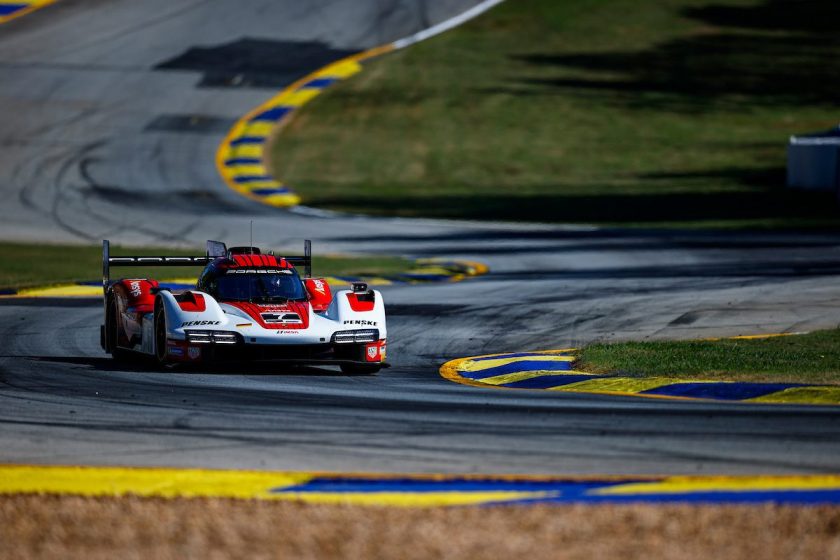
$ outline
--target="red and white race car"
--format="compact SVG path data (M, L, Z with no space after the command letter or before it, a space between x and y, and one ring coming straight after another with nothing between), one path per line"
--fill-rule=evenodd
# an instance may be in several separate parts
M234 247L227 249L223 243L208 240L206 256L170 257L110 256L109 241L103 242L103 281L105 319L101 329L101 346L117 359L143 354L153 356L160 364L226 360L275 360L300 364L337 365L346 373L374 373L386 366L386 318L382 295L363 283L354 283L351 290L338 291L334 296L326 280L311 277L311 243L306 241L304 255L283 257L262 253L257 247ZM154 279L136 278L110 281L110 268L116 266L190 266L204 266L195 288L174 293ZM303 266L305 273L303 279L294 266Z

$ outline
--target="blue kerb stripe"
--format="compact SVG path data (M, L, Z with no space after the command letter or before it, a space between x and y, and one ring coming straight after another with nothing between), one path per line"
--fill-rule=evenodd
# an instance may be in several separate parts
M599 377L588 375L579 375L568 374L564 375L545 375L505 384L502 386L510 388L544 389L566 385L578 382L591 380Z
M710 503L745 504L770 503L812 505L821 504L835 504L840 502L840 489L828 489L826 490L785 490L713 491L675 493L623 495L590 495L585 493L565 494L543 498L501 502L495 503L526 505L541 503L577 503L598 504L621 503L689 503L697 504Z
M759 490L753 489L688 491L679 493L597 494L598 490L625 485L659 481L646 479L602 480L510 480L496 479L474 480L459 478L439 480L429 480L405 478L389 479L340 478L317 478L297 486L273 488L270 492L278 494L317 493L353 494L396 492L421 494L435 492L541 492L549 494L541 498L496 502L509 504L564 503L767 503L815 504L840 503L840 489L790 490Z
M549 356L568 356L569 354L562 353L558 354L549 354L537 352L524 352L520 353L513 353L489 356L478 358L470 358L470 361L474 362L508 358L529 357L537 357L537 358Z
M317 78L312 80L301 86L301 89L305 88L310 89L322 89L328 87L334 83L339 80L336 78L330 78Z
M18 290L14 289L0 289L0 295L16 295Z
M262 175L250 176L244 175L242 176L234 177L233 180L238 183L245 183L263 181L276 181L273 177L269 175Z
M283 194L291 192L288 188L265 188L263 189L255 189L251 191L251 195L252 194L259 196L267 196L275 194Z
M722 382L718 383L677 383L642 391L641 394L652 394L670 396L738 401L759 397L793 387L804 386L800 384L764 383L731 383Z
M233 159L229 159L225 161L225 166L230 166L250 164L261 164L261 158L234 158Z
M277 106L262 112L250 119L252 121L277 121L294 109L287 106Z
M490 479L476 480L457 478L438 480L429 480L405 478L387 479L324 478L316 478L308 482L297 486L271 489L271 493L309 493L318 492L341 493L409 492L414 493L443 492L480 492L497 491L520 492L559 492L580 493L585 491L638 482L648 482L648 480L597 480L586 481L564 480L550 480L542 481Z
M260 144L265 142L266 137L262 136L243 136L231 141L230 144L232 146L236 146L250 144Z
M0 16L4 16L18 11L27 7L27 4L0 4Z
M572 362L560 361L547 361L527 360L525 361L513 362L490 368L479 371L459 371L460 375L472 379L481 379L506 374L538 370L561 371L568 371L572 369Z

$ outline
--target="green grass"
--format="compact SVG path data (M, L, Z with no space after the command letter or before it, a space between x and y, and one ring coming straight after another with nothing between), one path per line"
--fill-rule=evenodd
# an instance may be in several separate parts
M71 246L23 244L2 242L0 246L0 251L4 256L4 265L0 271L0 289L32 287L101 279L102 266L101 246ZM403 272L412 267L412 261L398 257L359 257L314 255L313 260L313 272L316 276L339 275L385 275ZM123 277L148 277L164 279L179 278L197 278L201 267L144 268L123 268L113 267L111 271L112 278ZM125 248L121 247L111 247L112 256L127 255L204 255L204 249Z
M667 342L636 342L589 345L582 350L576 367L587 371L643 377L677 377L699 379L782 382L840 383L840 329L813 332L809 334L748 340L729 339Z
M789 135L829 128L837 123L837 92L840 88L840 38L833 29L840 12L836 0L779 1L771 0L511 0L467 25L415 46L368 63L364 72L317 97L282 131L271 147L273 173L302 195L305 203L339 210L388 215L681 227L762 228L836 228L840 223L834 195L806 195L785 190L785 147Z

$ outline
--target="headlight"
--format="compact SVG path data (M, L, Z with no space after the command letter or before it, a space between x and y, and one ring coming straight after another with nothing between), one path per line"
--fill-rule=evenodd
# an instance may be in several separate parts
M361 343L374 342L379 340L379 333L378 329L366 329L362 330L337 331L333 336L333 342L337 344L350 343Z
M206 344L210 343L225 344L237 344L237 333L225 331L189 330L185 331L187 338L187 342L193 344Z

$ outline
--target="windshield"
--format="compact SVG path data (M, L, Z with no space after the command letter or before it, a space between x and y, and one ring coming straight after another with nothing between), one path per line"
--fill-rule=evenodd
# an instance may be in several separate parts
M304 301L306 297L303 285L299 277L295 271L288 269L280 273L273 271L240 273L236 270L232 270L216 279L215 295L219 300L236 301L256 301L271 302Z

